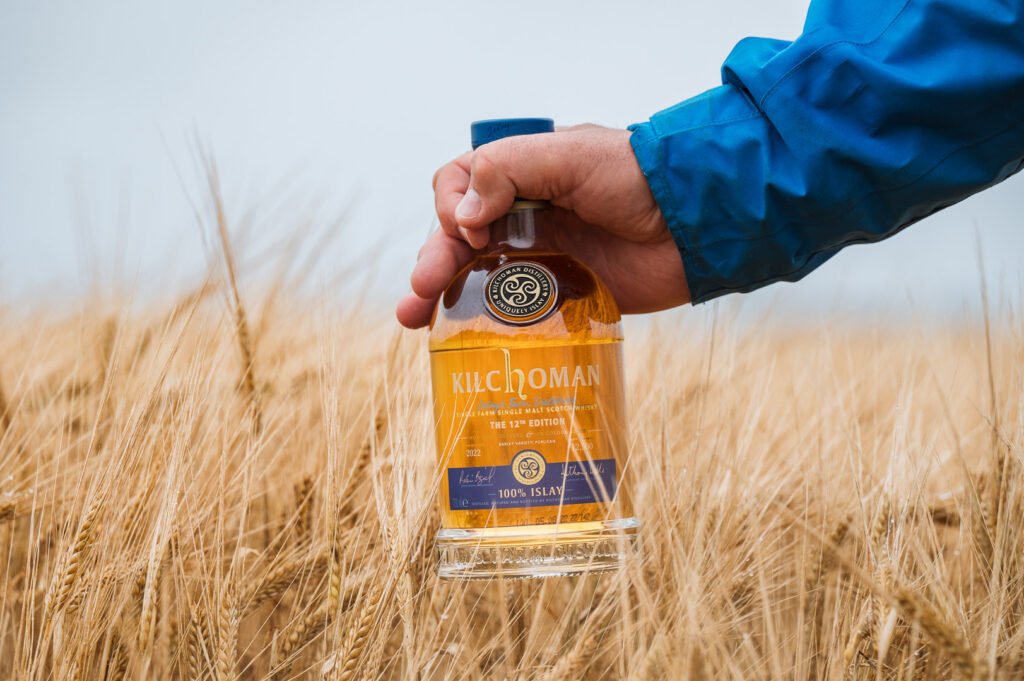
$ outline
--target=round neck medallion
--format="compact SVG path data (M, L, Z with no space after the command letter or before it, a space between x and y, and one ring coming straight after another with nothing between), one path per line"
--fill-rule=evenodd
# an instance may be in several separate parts
M485 295L488 311L500 320L515 324L526 324L538 321L552 311L557 298L557 286L553 275L547 268L537 263L526 261L515 261L503 265L490 274L485 285Z

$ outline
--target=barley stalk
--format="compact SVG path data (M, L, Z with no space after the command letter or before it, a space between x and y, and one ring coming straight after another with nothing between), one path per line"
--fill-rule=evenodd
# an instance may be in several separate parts
M869 635L874 620L873 605L873 601L869 598L863 604L861 614L852 630L851 638L844 651L843 657L846 665L850 665L853 661L858 651L860 643Z
M13 500L11 501L0 502L0 524L2 524L14 520L17 514L17 505Z
M926 643L919 643L908 653L912 661L912 670L911 681L924 681L928 678L930 665L930 649Z
M390 543L389 558L389 573L394 576L398 609L403 625L403 638L411 644L413 635L413 589L408 556L407 537L399 526L399 511L388 517L388 535Z
M974 482L978 497L978 501L973 529L975 543L985 565L990 564L994 547L998 495L993 489L992 476L983 474L974 477Z
M314 491L312 479L309 475L303 477L302 481L294 486L294 493L296 508L296 531L300 544L308 541L312 526L312 512Z
M609 603L605 603L592 612L576 637L575 643L569 651L542 677L543 681L575 681L581 678L590 664L593 656L603 637L602 629L606 627L614 611L613 607Z
M375 416L374 431L363 443L351 468L352 473L341 495L343 500L340 513L342 518L349 517L358 512L358 508L354 501L354 492L365 479L368 474L371 462L371 456L378 440L382 436L387 424L386 418L382 412Z
M123 681L126 674L129 661L128 651L126 647L121 643L120 639L116 639L112 647L111 652L104 670L104 681Z
M206 613L200 609L192 613L187 639L186 664L188 678L197 681L208 678L212 659L211 654L212 650L210 628Z
M893 511L890 499L886 494L882 499L872 525L870 539L870 546L874 570L876 577L886 592L891 592L894 587L893 569L890 560L890 538L893 521ZM873 637L877 635L889 615L890 607L884 599L876 596L873 601L869 610L871 619L863 629L863 638L879 648ZM885 660L879 659L877 663L881 664Z
M336 667L334 681L350 681L356 677L362 657L386 589L386 580L378 580L372 588L355 621L345 637L344 654L341 664Z
M272 672L274 677L280 677L290 665L293 656L308 644L325 629L329 622L330 616L325 603L308 614L291 627L280 642L275 656L277 660Z
M241 384L248 400L253 427L253 433L258 436L263 430L263 420L260 396L256 386L253 363L254 355L247 317L238 286L235 261L228 232L227 221L216 168L211 159L208 163L207 170L209 188L216 214L217 231L227 273L234 315L235 328L243 369Z
M8 400L4 389L2 377L0 377L0 441L4 437L12 422L12 416Z
M231 578L221 600L219 615L219 638L217 658L218 681L232 681L236 674L236 655L239 624L240 618L239 612L240 608L238 601L235 582Z
M671 638L666 631L659 631L644 654L638 667L632 671L629 678L638 681L649 679L659 678L658 673L659 666L663 663L666 651L670 649L672 644Z
M54 618L66 604L74 589L86 552L93 541L102 501L102 497L97 495L90 504L78 527L71 546L58 565L44 601L44 627L48 632Z
M820 647L821 633L823 622L823 609L820 605L820 592L826 575L832 566L832 553L821 549L807 561L811 570L804 576L804 617L808 643L812 652L810 659L812 673L816 673L819 661L816 652ZM839 548L845 538L853 518L852 514L847 514L835 523L826 538L827 546Z
M987 666L975 657L972 647L958 630L946 623L930 605L914 592L904 587L895 590L894 596L906 617L917 622L939 648L941 648L952 661L963 677L971 681L986 681L989 677Z
M244 601L246 605L245 612L250 612L268 600L276 600L295 583L303 574L308 573L310 577L315 579L328 565L328 554L325 550L310 558L300 558L287 562L270 572L260 581L250 595ZM338 587L340 593L340 574Z
M156 624L159 608L159 600L160 578L162 571L167 542L161 542L158 550L153 553L146 571L141 571L135 585L135 591L141 591L142 597L139 624L139 647L144 652L148 651Z

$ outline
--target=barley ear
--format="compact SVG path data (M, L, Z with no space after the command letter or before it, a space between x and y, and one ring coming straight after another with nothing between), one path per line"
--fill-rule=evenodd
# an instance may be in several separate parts
M54 617L58 614L68 601L76 585L85 555L93 541L100 510L102 498L98 495L89 506L79 526L69 551L58 564L44 600L44 631L49 632Z
M12 421L12 417L9 403L4 390L2 378L0 378L0 438L2 438L11 425Z
M275 655L276 659L270 674L274 678L281 678L291 665L293 656L323 631L329 622L330 617L325 604L323 604L304 617L289 630L281 642Z
M17 514L17 507L15 501L7 501L0 504L0 524L2 524L14 520Z
M142 602L140 611L139 630L139 646L142 652L147 652L150 645L157 620L159 608L159 598L160 580L167 542L163 542L161 548L153 553L150 561L145 571L141 572L135 586L136 591L141 589Z
M273 570L263 579L256 586L245 600L245 612L250 612L267 600L275 600L290 588L298 580L300 576L306 573L313 577L319 576L328 564L329 557L328 552L324 551L310 558L301 558L290 561Z
M963 677L971 681L986 681L990 678L987 665L975 657L972 647L958 630L944 621L932 607L920 597L908 588L900 587L894 594L896 600L907 619L918 622L922 629L932 640L937 647L945 652Z
M356 620L345 637L345 655L340 665L336 666L334 681L350 681L355 678L373 625L386 590L386 578L377 582L362 607Z
M870 633L873 622L873 602L870 598L864 601L861 614L851 634L851 638L847 646L844 651L844 661L847 666L852 663L858 651L861 641L865 639Z
M105 671L104 681L122 681L125 677L129 660L128 653L128 649L121 643L120 638L116 638L107 661Z
M201 681L209 677L209 670L211 666L211 639L209 623L205 609L200 605L191 615L187 633L186 664L187 678L193 681Z
M249 402L253 434L257 436L262 433L262 408L254 374L254 356L252 340L247 317L238 286L236 264L228 232L226 215L215 164L209 158L207 168L209 188L215 209L218 235L222 253L227 271L237 339L243 367L241 386Z
M552 668L542 677L543 681L575 681L582 678L592 661L593 656L605 634L605 630L614 611L614 602L608 598L604 603L600 603L588 618L568 653L561 657L556 665Z
M235 658L238 643L239 615L240 610L235 582L230 581L221 600L219 615L219 636L217 658L218 681L232 681L236 675L236 662Z
M294 485L293 490L296 507L296 532L300 543L308 542L312 527L312 514L314 495L313 482L311 476L307 475L300 482Z

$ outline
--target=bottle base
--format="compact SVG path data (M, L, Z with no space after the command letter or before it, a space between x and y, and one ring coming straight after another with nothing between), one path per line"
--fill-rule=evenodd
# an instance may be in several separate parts
M575 575L608 572L620 569L630 557L638 554L640 521L634 518L601 521L479 529L439 529L436 538L438 557L438 573L441 579L459 580L488 579L499 577L512 579Z

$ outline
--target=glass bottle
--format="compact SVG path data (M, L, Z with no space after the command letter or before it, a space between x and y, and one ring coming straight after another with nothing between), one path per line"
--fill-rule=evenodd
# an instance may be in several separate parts
M431 319L430 346L436 437L440 468L441 527L436 537L441 578L536 577L616 570L635 548L640 522L633 517L623 476L628 446L620 314L608 289L587 267L555 246L552 208L547 202L516 200L508 213L490 226L490 243L446 288ZM473 148L505 136L554 131L551 119L504 119L475 122L472 127Z

